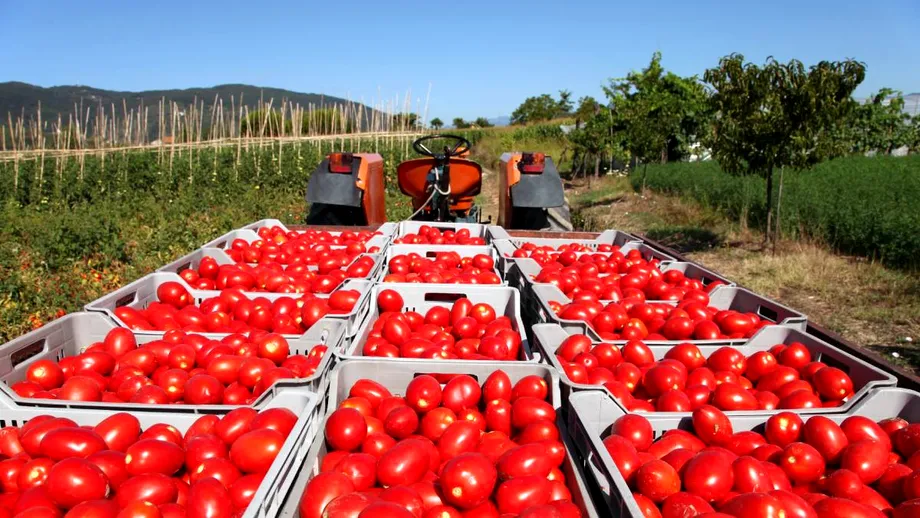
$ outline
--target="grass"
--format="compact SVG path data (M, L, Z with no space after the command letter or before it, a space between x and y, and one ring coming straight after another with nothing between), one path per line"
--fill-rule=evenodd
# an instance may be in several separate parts
M920 351L914 350L913 341L920 339L920 277L908 272L887 268L879 263L864 258L835 254L825 244L801 238L780 240L775 255L762 249L763 236L717 211L686 199L647 191L643 193L634 192L627 178L606 177L590 185L575 185L570 196L577 223L584 230L596 231L611 228L644 234L684 253L690 258L749 288L804 312L811 320L836 332L861 345L870 347L902 365L920 366Z

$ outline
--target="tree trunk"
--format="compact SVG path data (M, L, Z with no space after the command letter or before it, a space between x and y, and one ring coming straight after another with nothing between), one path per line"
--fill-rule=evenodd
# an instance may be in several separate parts
M767 170L766 182L767 198L766 196L767 212L766 226L765 230L763 244L765 249L771 233L773 212L772 203L772 175L773 169L772 166Z
M777 242L780 236L781 228L781 203L783 190L784 172L784 167L782 165L779 183L776 212L775 231L774 229L772 251L773 255L775 255Z
M642 190L642 194L644 194L646 190L647 170L647 163L643 163L643 175Z
M594 175L595 178L599 178L600 167L600 163L601 159L599 154L595 154L595 158Z
M660 159L660 163L663 164L667 164L668 160L667 148L667 144L666 141L661 150Z

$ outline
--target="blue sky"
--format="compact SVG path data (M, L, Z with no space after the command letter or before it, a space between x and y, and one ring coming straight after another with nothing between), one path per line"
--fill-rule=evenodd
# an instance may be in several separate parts
M410 90L414 101L423 103L431 84L430 117L450 118L508 115L525 97L569 88L576 96L602 96L601 83L647 64L653 51L661 50L666 68L683 75L700 74L724 55L737 51L756 63L771 55L781 60L796 58L808 63L854 57L868 64L867 80L856 94L865 95L885 86L909 92L920 91L920 1L894 0L882 3L844 0L706 1L663 0L658 2L586 1L487 1L442 2L362 1L327 2L283 0L248 1L44 1L0 0L0 32L6 45L0 56L0 81L17 80L45 86L77 83L115 90L182 88L229 83L246 83L361 99L401 98Z

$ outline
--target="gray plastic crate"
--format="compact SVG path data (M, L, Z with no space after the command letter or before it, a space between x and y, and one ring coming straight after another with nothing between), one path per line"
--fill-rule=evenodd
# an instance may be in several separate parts
M461 258L472 257L482 254L491 257L495 265L494 272L504 282L504 277L498 269L498 258L493 247L487 245L481 246L471 245L467 246L447 245L423 245L391 244L385 251L377 269L377 282L383 282L383 278L389 273L389 263L392 258L399 255L406 255L414 253L424 257L434 259L439 253L456 252ZM433 283L421 283L431 286Z
M707 358L721 347L731 346L747 357L759 351L767 351L777 344L802 343L810 352L813 360L823 362L829 366L838 368L847 373L854 383L855 392L848 402L839 407L831 408L801 409L789 410L802 414L835 414L848 412L871 392L879 388L895 386L898 380L892 375L799 329L783 326L766 326L753 335L744 345L734 346L729 342L699 346L701 353ZM571 334L556 324L540 324L532 327L531 347L543 357L559 372L562 393L565 398L571 393L584 390L602 391L613 397L603 386L575 383L569 380L557 358L555 352L564 340ZM663 359L672 346L658 346L654 345L650 348L656 360ZM732 414L748 415L753 414L771 414L769 410L728 412ZM678 413L657 412L654 414L682 415ZM621 347L626 341L611 342Z
M262 219L249 224L242 227L241 229L247 229L252 230L257 232L260 228L265 227L281 227L286 232L290 232L287 226L279 220L275 219Z
M379 316L376 300L380 291L390 289L400 294L404 302L403 311L415 311L423 315L432 307L439 306L450 308L454 301L465 296L473 303L487 303L495 309L497 316L506 316L511 319L513 328L521 337L520 361L525 362L538 363L540 358L534 355L527 340L526 329L520 314L520 295L518 291L509 287L477 285L432 285L399 283L377 284L371 291L369 298L369 310L363 326L352 342L340 356L342 360L368 359L360 354L374 323ZM434 361L408 358L400 358L393 361L408 362ZM461 362L466 363L471 362L466 360L442 360L449 363ZM503 364L515 362L500 362Z
M722 310L733 310L744 313L753 313L772 322L804 331L807 326L807 320L804 314L795 311L779 303L746 289L734 286L718 286L709 293L710 301L709 306ZM571 330L588 336L594 341L602 341L596 331L586 322L559 318L550 307L549 302L554 301L564 304L570 303L570 299L553 284L533 284L530 289L534 296L529 298L527 311L540 323L557 323L567 330ZM725 340L685 340L698 345L716 344L725 345ZM673 345L683 341L645 341L652 345ZM747 339L730 340L732 344L742 345L748 341ZM655 303L677 305L673 302L657 302Z
M372 360L357 360L340 364L333 372L327 404L327 412L335 408L340 401L348 397L348 390L358 379L369 378L382 384L394 394L404 394L406 386L416 375L425 373L470 374L482 382L494 371L501 369L515 382L528 375L541 375L552 388L550 392L550 401L557 410L563 401L560 397L556 375L550 368L541 365L508 364L503 362L450 364L439 362L412 363L411 365L391 360L376 361ZM600 518L590 494L585 475L579 467L579 461L573 458L576 449L570 441L561 418L557 418L561 438L566 446L566 459L562 468L575 503L580 509L585 518ZM309 480L319 473L320 460L328 453L324 439L320 434L313 443L298 476L282 505L280 518L299 518L298 506L299 500Z
M284 496L288 493L319 430L318 395L305 391L289 391L272 400L265 408L286 408L298 415L298 419L274 461L259 486L251 504L241 518L274 518L280 510ZM8 426L18 426L40 415L49 415L71 419L79 425L95 425L113 414L111 410L91 409L69 409L61 408L49 409L17 408L0 393L0 428ZM201 416L175 408L151 407L139 411L131 410L131 414L137 418L144 429L159 423L172 425L183 433ZM225 406L219 414L226 413L231 409Z
M31 332L0 346L0 391L18 406L114 409L132 411L149 409L150 405L123 403L79 402L48 399L21 398L10 389L11 385L23 380L29 366L36 361L44 359L59 362L62 358L75 356L94 343L103 341L108 332L119 326L103 313L80 312L67 315ZM290 389L305 390L318 394L324 394L328 383L328 375L335 360L335 351L341 349L345 324L341 321L329 318L323 318L303 335L288 340L292 354L307 354L315 345L326 345L329 349L322 359L313 376L276 382L250 406L257 408L263 408L282 392ZM181 405L183 409L210 413L226 409L228 405ZM139 345L162 339L164 332L143 335L134 333ZM195 333L217 341L228 334Z
M567 419L568 429L574 443L581 454L582 466L592 483L604 496L603 501L595 501L599 505L607 503L607 516L618 516L643 518L629 488L603 444L602 438L607 436L612 423L626 413L610 398L600 391L586 391L571 395L569 399L572 410ZM846 414L826 414L832 421L839 423L851 415L860 415L876 420L892 417L901 417L911 422L920 422L920 394L906 389L894 388L883 388L873 392ZM678 429L692 430L692 418L662 412L660 414L646 414L657 438L667 430ZM752 430L762 432L764 424L769 416L741 416L728 413L735 432Z
M493 245L498 251L500 266L506 273L511 270L514 264L524 258L512 258L514 251L518 249L523 242L531 242L540 246L551 246L556 247L566 244L578 243L595 249L599 244L610 244L619 246L619 251L624 253L634 250L639 250L643 258L647 260L657 259L661 262L676 262L675 258L649 246L637 238L619 231L605 231L595 240L583 240L544 238L537 238L502 240L494 241ZM577 252L575 256L597 253L609 254L614 252L600 252L590 251L588 252Z
M129 327L115 315L115 308L126 306L138 309L144 309L152 302L157 301L156 290L160 284L170 281L178 282L187 288L198 306L205 299L220 296L220 291L193 290L178 274L167 272L158 272L150 274L131 283L86 305L85 311L105 313L122 327ZM361 295L353 310L346 314L335 314L328 317L346 321L345 337L347 341L353 338L366 319L369 307L368 300L373 283L367 280L347 279L336 290L351 289L359 291ZM245 293L249 298L262 297L272 301L285 296L296 298L301 295L252 292ZM139 335L157 333L158 331L142 331L135 331ZM303 335L283 335L289 340ZM328 294L316 294L320 298L329 298Z
M490 242L491 236L488 231L488 226L483 224L471 223L430 222L429 222L423 221L403 221L398 223L398 228L391 244L401 244L394 241L409 234L417 234L419 230L422 226L426 226L436 228L442 231L450 230L455 232L464 229L469 231L471 237L478 237L484 239L487 245ZM455 246L465 246L463 245L452 245Z
M250 243L262 239L255 230L247 229L241 229L233 230L203 245L202 248L215 248L226 249L231 247L233 240L240 239Z
M208 257L214 258L218 265L230 265L237 264L223 249L211 248L202 248L156 270L157 272L174 273L180 273L188 268L198 269L203 258ZM366 253L357 255L349 264L349 266L360 258L366 256L372 258L374 263L366 277L357 279L371 280L376 278L380 271L383 261L382 254L368 254ZM308 269L313 271L317 270L317 265L309 265ZM268 292L248 292L255 294L264 294ZM255 266L255 263L244 263L251 266Z

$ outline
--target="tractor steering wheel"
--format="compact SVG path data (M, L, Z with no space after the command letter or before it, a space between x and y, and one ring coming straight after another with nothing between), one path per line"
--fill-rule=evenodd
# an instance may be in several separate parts
M469 151L471 144L468 140L461 136L445 134L436 134L419 138L413 142L413 150L420 155L433 158L447 158L459 156ZM431 151L424 143L436 139L447 139L457 142L452 146L444 146L444 153L440 154Z

